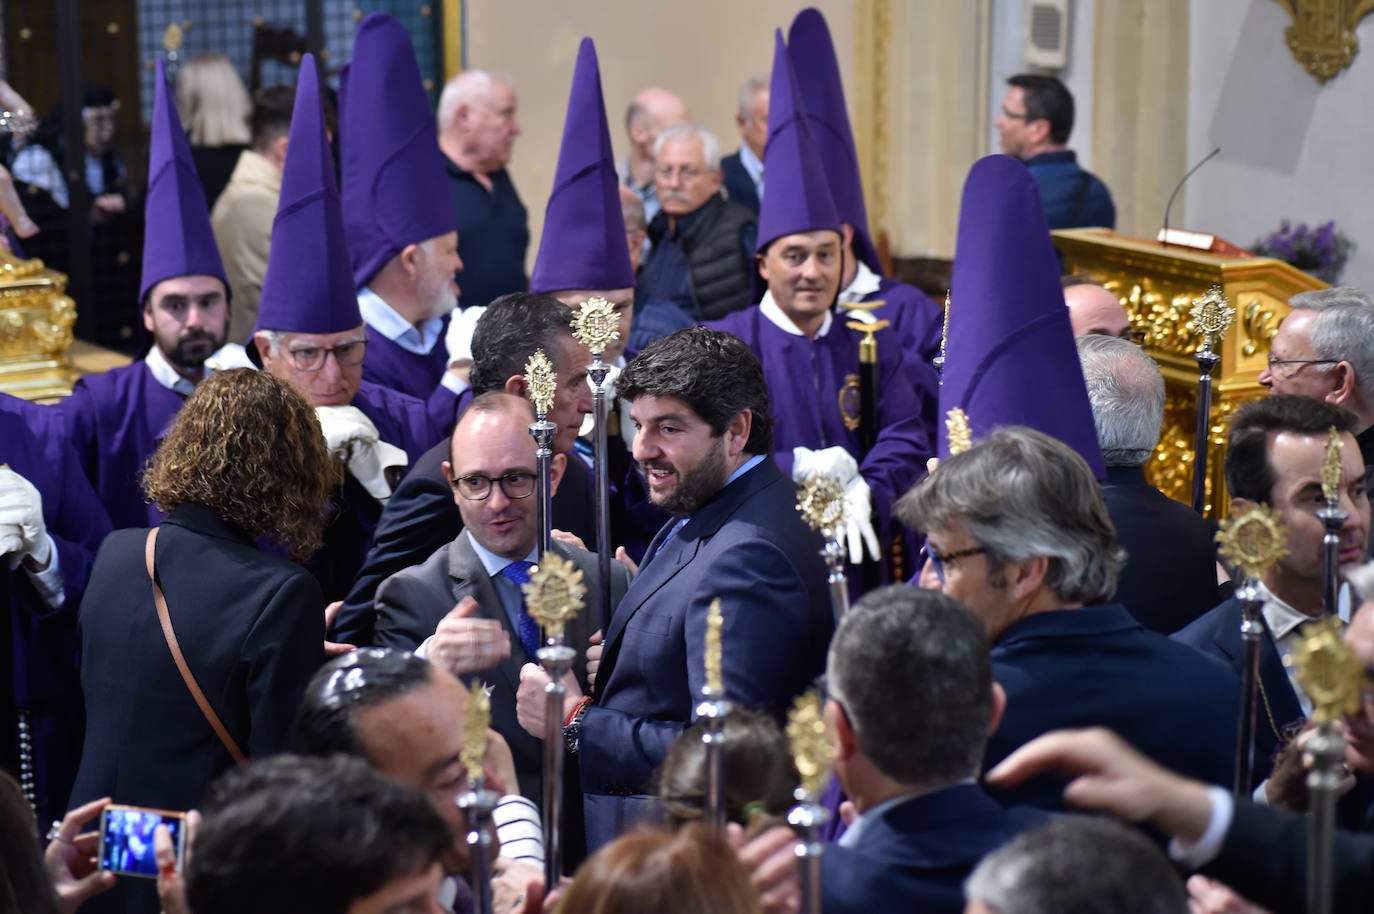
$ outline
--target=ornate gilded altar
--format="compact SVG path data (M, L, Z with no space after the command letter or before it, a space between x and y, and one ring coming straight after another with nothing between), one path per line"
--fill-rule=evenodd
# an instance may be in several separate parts
M72 345L76 309L73 300L65 294L67 275L46 268L40 260L21 260L0 248L0 390L30 400L59 398L69 393L78 374L73 368L68 350Z
M1198 367L1193 355L1201 341L1190 313L1194 301L1217 283L1237 311L1235 320L1221 344L1220 361L1214 374L1207 481L1207 517L1225 517L1228 505L1222 468L1226 439L1226 418L1238 405L1265 393L1257 379L1266 362L1271 340L1289 309L1286 301L1297 292L1326 287L1324 283L1280 261L1241 254L1214 253L1131 238L1101 228L1054 231L1056 245L1065 255L1065 271L1086 276L1117 294L1136 328L1146 333L1145 347L1160 367L1166 386L1165 418L1159 446L1146 470L1151 482L1172 497L1186 503L1190 501Z

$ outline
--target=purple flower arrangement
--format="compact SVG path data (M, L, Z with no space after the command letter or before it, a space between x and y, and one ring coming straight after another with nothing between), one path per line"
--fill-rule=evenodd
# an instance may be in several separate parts
M1283 219L1277 231L1256 241L1251 247L1252 253L1281 260L1332 285L1336 285L1355 245L1350 238L1336 228L1334 221L1328 221L1312 229L1305 223L1292 224L1289 220Z

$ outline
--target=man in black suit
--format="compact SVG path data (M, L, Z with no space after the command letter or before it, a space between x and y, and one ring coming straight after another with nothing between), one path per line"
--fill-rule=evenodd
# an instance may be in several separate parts
M1161 634L1172 634L1220 603L1212 531L1207 522L1188 506L1168 497L1147 482L1144 470L1158 441L1164 413L1165 395L1163 378L1153 360L1135 343L1099 333L1088 333L1075 337L1106 469L1103 496L1120 544L1126 551L1126 562L1118 579L1115 599L1146 627Z
M536 444L527 431L534 415L527 401L505 393L489 392L472 401L453 431L451 459L442 465L464 525L461 533L422 564L400 572L384 581L376 596L376 640L379 645L415 650L420 647L429 660L458 676L483 681L492 687L492 727L510 743L523 793L536 802L541 798L542 742L518 726L515 699L523 664L538 663L536 650L544 644L538 626L526 611L520 585L528 580L530 567L537 562ZM588 604L566 627L567 644L579 650L572 669L582 689L589 688L583 651L592 633L603 628L608 609L599 605L599 575L595 554L556 542L553 551L574 563L583 574ZM613 596L623 594L629 581L625 568L613 563ZM569 458L557 453L552 459L551 474L555 488ZM580 811L580 795L575 793L569 807Z
M724 176L724 186L729 198L751 210L757 216L759 212L764 186L763 152L768 138L768 119L770 95L770 86L768 77L757 75L749 78L741 88L735 121L741 135L741 146L737 152L722 159L721 166Z
M1348 517L1339 534L1341 570L1349 571L1364 558L1370 514L1363 461L1352 433L1353 415L1319 399L1289 395L1277 395L1245 405L1233 416L1224 467L1234 513L1258 502L1271 507L1288 530L1288 551L1260 577L1265 602L1261 615L1265 631L1260 648L1260 700L1253 747L1255 781L1265 779L1275 753L1301 730L1311 709L1310 701L1285 669L1282 658L1294 648L1304 622L1323 616L1323 525L1314 512L1324 503L1321 481L1329 430L1334 428L1340 433L1343 482L1339 505ZM1242 664L1241 607L1233 597L1176 634L1174 638L1228 662L1239 679ZM1280 803L1287 788L1275 777L1264 785L1270 803Z
M553 451L567 455L574 447L584 416L593 410L584 368L591 362L589 351L572 337L573 311L551 296L517 292L498 299L483 313L473 337L472 393L475 397L493 390L525 396L524 366L532 354L542 349L554 365L558 378L556 398L547 418L558 426ZM381 582L401 570L422 563L441 548L456 540L463 523L441 465L450 457L451 443L447 438L421 456L387 502L376 528L371 549L332 627L333 640L360 645L374 643L374 599ZM590 471L581 460L570 460L553 507L553 527L572 533L593 549L595 541L593 484Z
M978 620L955 600L933 591L891 586L866 594L846 615L833 638L827 666L825 715L834 731L834 771L859 815L836 845L827 847L822 858L822 910L827 914L887 910L959 913L963 910L963 880L983 856L1020 833L1047 821L1048 813L1028 807L1001 808L976 781L988 736L1005 708L1005 693L993 681L987 636Z

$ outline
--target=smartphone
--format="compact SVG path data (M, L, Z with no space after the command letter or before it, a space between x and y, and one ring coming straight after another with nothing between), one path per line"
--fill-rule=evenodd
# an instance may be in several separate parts
M124 805L110 805L102 812L100 834L99 868L120 875L156 879L158 874L154 848L154 832L159 825L167 825L174 846L179 868L183 850L185 813Z

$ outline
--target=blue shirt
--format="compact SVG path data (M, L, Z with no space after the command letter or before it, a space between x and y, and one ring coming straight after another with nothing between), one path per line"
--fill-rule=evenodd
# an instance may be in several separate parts
M365 286L358 290L357 298L360 311L364 320L370 328L408 352L418 355L428 355L439 341L443 325L443 318L430 318L422 321L418 329L398 313L378 295Z
M474 551L488 574L514 630L518 633L520 629L520 616L523 605L523 595L518 584L499 572L515 560L496 555L480 544L475 537L468 536ZM524 560L537 565L538 559L537 546L528 553Z
M527 212L506 170L502 169L489 175L493 188L489 191L469 172L445 158L457 220L459 251L464 267L457 277L463 307L488 304L504 294L526 291L528 287L525 260L530 238Z

